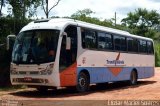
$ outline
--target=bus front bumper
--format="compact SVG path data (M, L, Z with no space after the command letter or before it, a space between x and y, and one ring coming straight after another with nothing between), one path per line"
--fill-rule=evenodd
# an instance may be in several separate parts
M12 75L12 77L10 78L12 85L35 85L39 86L37 85L42 86L56 86L54 83L53 79L49 78L51 77L45 76L17 76L19 77Z

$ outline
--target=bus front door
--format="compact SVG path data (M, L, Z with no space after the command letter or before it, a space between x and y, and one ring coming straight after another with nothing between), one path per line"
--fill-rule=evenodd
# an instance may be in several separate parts
M75 86L76 84L76 71L77 65L76 61L77 55L77 27L73 26L69 26L65 29L65 33L66 32L68 37L70 37L71 41L71 45L70 49L66 49L66 38L67 40L66 36L63 36L62 41L60 53L59 69L60 71L60 80L61 86Z

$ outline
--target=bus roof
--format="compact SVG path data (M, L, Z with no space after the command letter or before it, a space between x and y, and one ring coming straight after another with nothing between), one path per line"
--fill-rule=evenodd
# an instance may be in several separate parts
M129 32L120 30L107 27L102 26L89 23L85 22L72 19L62 18L52 18L54 19L49 19L37 20L30 23L24 27L21 31L36 29L42 29L40 28L47 29L55 29L55 28L60 30L64 29L67 25L76 25L81 27L93 29L106 32L110 33L119 34L123 36L126 36L135 38L140 39L149 40L153 41L153 40L149 38L136 35L130 34ZM53 23L55 24L52 24Z

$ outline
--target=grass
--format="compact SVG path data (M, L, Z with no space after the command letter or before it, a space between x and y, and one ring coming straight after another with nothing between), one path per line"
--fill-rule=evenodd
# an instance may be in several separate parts
M0 87L0 92L3 91L10 91L13 90L11 91L15 90L28 88L25 86L11 86L9 87Z

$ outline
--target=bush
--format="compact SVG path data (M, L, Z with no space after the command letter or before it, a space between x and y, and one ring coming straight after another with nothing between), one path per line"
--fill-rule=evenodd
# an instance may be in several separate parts
M8 17L4 17L6 18L0 18L0 44L5 44L1 46L0 47L0 87L5 86L11 85L10 84L10 69L9 71L10 67L11 53L11 51L7 51L6 48L6 39L7 35L12 34L13 34L17 35L23 26L27 24L30 20L22 20L24 21L13 19L15 18Z
M155 65L156 67L160 67L160 43L159 42L155 42Z

